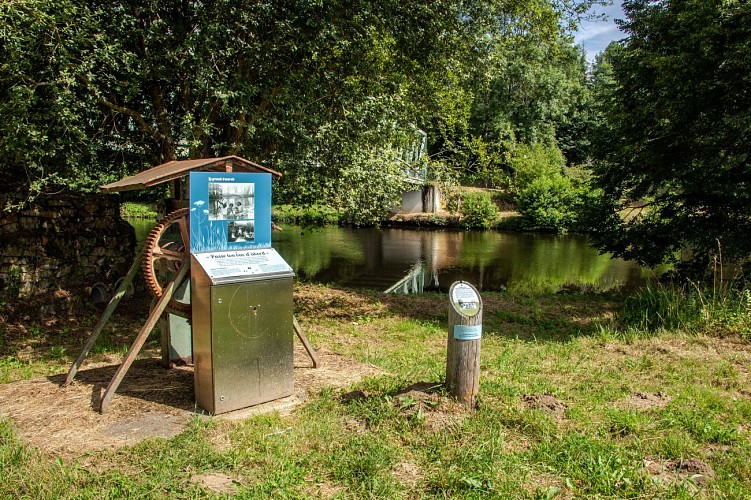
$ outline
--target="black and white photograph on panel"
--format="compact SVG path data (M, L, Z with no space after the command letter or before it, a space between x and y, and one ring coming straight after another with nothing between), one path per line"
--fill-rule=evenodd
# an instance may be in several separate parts
M231 221L228 223L227 236L227 241L232 243L237 242L252 242L255 236L254 225L254 221Z
M254 183L209 183L209 220L245 220L254 219Z

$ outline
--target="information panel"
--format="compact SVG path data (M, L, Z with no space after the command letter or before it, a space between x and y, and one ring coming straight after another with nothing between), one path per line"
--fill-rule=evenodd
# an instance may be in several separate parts
M481 339L482 335L482 325L454 325L453 329L454 339L459 340L477 340Z
M271 247L271 173L190 172L190 251L195 253L262 248Z
M230 281L246 281L255 278L266 278L281 275L292 276L293 270L272 247L252 250L234 251L226 251L202 253L193 255L214 284Z
M479 295L474 287L468 283L458 282L453 284L450 291L452 305L457 311L466 316L474 316L480 311L480 300Z

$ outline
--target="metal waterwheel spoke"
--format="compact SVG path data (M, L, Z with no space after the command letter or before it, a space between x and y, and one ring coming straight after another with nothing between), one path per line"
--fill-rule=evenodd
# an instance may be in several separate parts
M189 209L180 209L165 216L159 224L152 230L147 239L145 252L143 260L143 272L146 285L151 294L158 298L163 295L164 287L180 269L182 264L189 256L188 250L189 226ZM180 302L176 299L172 299L169 303L170 308L188 314L191 309L190 304Z

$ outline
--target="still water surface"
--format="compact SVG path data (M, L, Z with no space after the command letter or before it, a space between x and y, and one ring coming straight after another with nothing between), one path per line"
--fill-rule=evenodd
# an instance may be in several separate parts
M584 288L599 291L636 288L644 283L649 273L632 263L602 255L587 245L587 236L485 231L391 229L357 229L332 227L303 231L299 228L289 227L282 232L273 234L273 245L294 269L300 280L399 292L446 291L455 280L468 281L482 290L506 290L540 292L557 291L566 287Z
M552 292L571 287L601 291L638 288L652 273L632 263L602 255L587 245L587 236L487 231L392 229L326 227L313 230L284 225L284 231L272 233L273 246L294 269L298 280L397 292L446 291L455 280L468 281L482 290L505 290L533 292ZM139 240L143 240L155 223L147 221L130 221L136 228Z

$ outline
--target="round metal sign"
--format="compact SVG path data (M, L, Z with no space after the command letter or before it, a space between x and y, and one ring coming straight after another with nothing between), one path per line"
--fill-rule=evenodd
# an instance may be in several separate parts
M480 311L481 301L479 293L471 284L464 282L456 282L451 286L450 293L450 299L453 306L456 311L466 316L474 316Z

